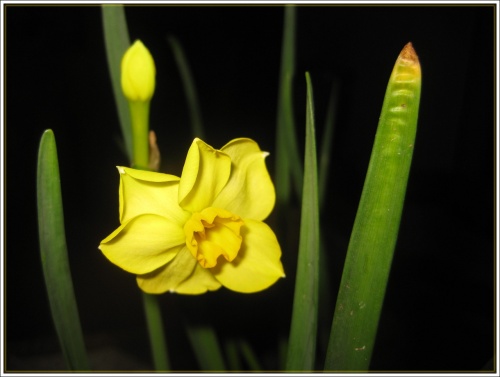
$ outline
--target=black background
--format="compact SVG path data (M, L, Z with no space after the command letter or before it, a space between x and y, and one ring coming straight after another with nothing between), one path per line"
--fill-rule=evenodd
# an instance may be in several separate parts
M406 203L372 363L374 370L479 370L490 363L494 353L494 172L494 39L495 9L491 6L300 6L297 13L297 64L295 87L297 133L303 146L305 98L304 71L312 73L319 136L333 80L340 84L328 198L321 218L330 258L331 297L334 301L343 262L365 174L387 82L397 56L406 43L412 41L422 64L423 82L418 130ZM5 124L4 133L5 181L4 297L7 370L60 368L56 338L49 311L40 264L36 218L36 163L39 139L44 129L54 129L58 148L69 255L82 324L95 369L151 368L140 293L132 276L109 263L97 249L99 242L118 226L118 176L115 166L129 164L115 141L120 134L104 49L100 8L95 6L5 6ZM157 88L151 107L151 127L156 130L162 155L162 171L179 175L192 138L182 85L166 37L175 35L184 47L196 81L208 143L218 148L234 137L250 136L269 152L268 167L274 175L275 125L283 15L281 6L188 6L134 7L125 8L131 40L140 38L152 52L157 66ZM246 337L268 371L280 369L277 355L278 339L285 339L289 331L296 249L282 250L287 277L263 293L247 296L224 290L198 297L163 295L161 299L173 369L186 370L197 369L182 323L213 323L221 340ZM325 342L329 334L330 317L319 326L318 368L322 368ZM127 357L119 362L98 356L104 350Z

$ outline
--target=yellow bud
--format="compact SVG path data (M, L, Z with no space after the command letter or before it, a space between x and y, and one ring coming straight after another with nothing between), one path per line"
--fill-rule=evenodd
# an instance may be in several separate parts
M132 46L126 51L122 59L121 66L121 80L122 90L126 98L130 101L138 102L139 101L143 102L150 101L154 93L155 87L155 79L156 71L154 61L152 55L140 40L136 40Z

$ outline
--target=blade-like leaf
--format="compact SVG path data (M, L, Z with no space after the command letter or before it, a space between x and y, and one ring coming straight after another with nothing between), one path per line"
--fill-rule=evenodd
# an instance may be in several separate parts
M226 358L228 362L228 367L230 371L238 371L242 370L241 362L240 359L237 346L237 343L235 339L229 339L225 342L224 346Z
M55 327L68 369L76 371L90 370L89 368L72 281L67 252L58 160L55 138L52 130L46 130L42 136L39 147L37 177L37 195L39 238L42 265L51 312Z
M349 370L366 371L369 367L382 306L399 228L415 140L421 88L421 74L419 60L410 42L404 48L397 59L388 84L368 169L348 249L334 315L325 366L325 370Z
M189 109L189 113L191 121L191 126L193 137L204 139L204 132L200 108L193 77L183 48L178 39L170 35L167 39L172 49L182 81L187 102Z
M226 367L224 361L215 332L211 326L198 325L187 325L187 333L200 367L203 371L225 371Z
M333 138L335 126L335 119L337 110L339 86L338 81L334 81L331 92L326 115L324 131L322 137L322 142L320 151L318 179L319 183L319 198L320 208L324 208L325 199L327 190L326 191L328 180L328 174L330 170L330 163L332 151Z
M249 367L250 370L255 371L259 371L263 370L251 346L246 340L242 339L239 342L239 346L244 360Z
M318 291L320 234L319 229L318 188L317 165L314 119L313 94L309 73L306 73L307 91L306 122L306 133L303 189L300 232L299 251L295 290L286 369L290 371L309 371L314 369L316 346Z
M125 52L130 45L130 42L126 20L124 6L117 4L106 4L102 6L102 18L106 53L113 91L123 137L128 159L132 162L132 133L129 106L127 101L122 94L120 76L120 68L121 60Z
M302 165L300 160L298 147L295 130L293 110L293 93L292 88L295 65L295 45L296 23L296 8L293 6L285 6L281 61L280 82L279 86L276 135L276 171L275 175L276 189L276 195L278 204L285 204L289 202L291 191L291 183L295 184L295 189L300 198L302 187Z

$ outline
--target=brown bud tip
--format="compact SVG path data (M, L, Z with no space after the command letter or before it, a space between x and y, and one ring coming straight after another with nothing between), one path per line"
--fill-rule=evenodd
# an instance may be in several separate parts
M406 60L408 64L419 64L419 60L411 42L408 42L404 47L400 54L400 58Z

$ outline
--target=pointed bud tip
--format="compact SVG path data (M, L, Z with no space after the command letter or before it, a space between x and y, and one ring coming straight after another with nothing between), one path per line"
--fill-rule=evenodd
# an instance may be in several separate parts
M414 64L419 64L419 60L411 42L408 42L404 47L401 52L399 57L410 62Z

